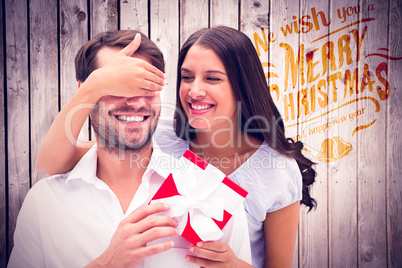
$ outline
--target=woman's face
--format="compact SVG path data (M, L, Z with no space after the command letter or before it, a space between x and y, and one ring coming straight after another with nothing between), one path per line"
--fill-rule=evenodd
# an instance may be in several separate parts
M181 67L180 101L189 120L190 125L197 129L218 129L231 127L233 130L237 129L237 105L235 97L223 63L216 53L212 49L203 47L198 45L193 45L189 50L185 58Z

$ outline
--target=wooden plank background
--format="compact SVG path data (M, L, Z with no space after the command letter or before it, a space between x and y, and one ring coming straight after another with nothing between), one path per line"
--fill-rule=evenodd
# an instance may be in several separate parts
M295 99L295 118L286 123L288 137L299 137L306 145L306 155L316 162L317 178L311 192L318 202L318 208L307 214L306 208L301 211L297 244L294 256L294 267L402 267L402 140L399 135L402 123L402 60L398 59L402 57L402 2L398 0L349 0L329 1L285 0L281 1L235 0L124 0L91 0L87 1L71 0L4 0L0 6L0 80L2 84L0 98L0 267L5 267L13 244L13 234L18 213L25 196L31 186L46 175L36 170L34 161L36 153L55 115L74 93L77 87L74 72L74 56L79 47L92 36L102 31L120 29L139 29L150 37L160 48L165 55L168 84L162 95L163 103L163 116L173 116L177 58L180 47L189 35L200 28L224 25L239 29L248 35L255 45L266 73L271 73L268 83L273 90L272 95L284 117L292 109L283 102ZM385 86L377 82L371 91L367 85L361 93L360 83L354 90L367 97L342 107L347 100L354 100L344 92L345 82L339 79L331 85L333 74L351 72L358 68L357 80L378 78L375 67L384 61L388 69L379 74L389 83L389 98L379 101L376 86ZM287 81L285 77L289 70L283 57L285 46L289 46L297 58L299 48L304 49L300 59L301 70L293 87L291 73ZM305 82L319 72L322 76L328 97L323 108L306 103L302 96L319 98L311 93L323 84ZM327 149L327 159L334 148L339 151L339 141L336 137L348 137L344 144L354 147L347 155L334 161L321 161L318 155ZM345 123L339 123L322 133L303 136L319 124L327 124L363 109L365 114ZM353 62L341 65L336 46L349 41ZM89 139L91 131L88 122L80 134L80 139ZM306 54L313 55L312 64L323 57L321 64L308 65ZM379 111L374 110L371 96L377 96ZM355 128L376 120L371 126L356 132ZM318 113L329 115L316 120L310 120ZM354 37L355 32L361 38L366 29L365 36L357 43ZM287 26L292 28L292 33L283 34ZM355 23L368 18L375 18L370 22ZM324 18L332 21L326 27L323 22ZM312 65L315 74L306 74ZM366 65L370 67L370 71L363 73ZM330 147L333 142L338 143L338 147ZM321 54L326 45L327 55ZM336 61L331 60L331 50ZM332 51L328 43L335 46ZM294 32L297 25L299 33Z

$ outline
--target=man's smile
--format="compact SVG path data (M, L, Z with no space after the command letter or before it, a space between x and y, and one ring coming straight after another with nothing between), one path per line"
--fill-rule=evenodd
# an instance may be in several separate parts
M144 122L150 116L128 116L122 115L119 115L115 116L117 119L118 120L125 123L142 122Z

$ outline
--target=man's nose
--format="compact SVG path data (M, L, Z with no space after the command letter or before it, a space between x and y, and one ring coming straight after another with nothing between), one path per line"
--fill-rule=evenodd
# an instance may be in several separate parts
M127 105L137 107L141 107L146 106L147 103L145 97L143 96L137 96L135 97L127 98L125 101Z

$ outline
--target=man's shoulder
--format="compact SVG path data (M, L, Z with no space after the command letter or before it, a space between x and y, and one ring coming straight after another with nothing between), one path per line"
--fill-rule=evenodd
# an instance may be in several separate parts
M41 179L34 184L29 190L24 200L24 205L30 207L35 206L39 206L45 202L49 202L49 197L51 196L58 195L61 191L56 189L63 189L65 186L68 173L64 174L59 174Z
M36 191L42 191L48 189L50 189L57 185L60 186L65 185L66 183L66 181L70 172L66 172L68 173L58 174L43 178L38 181L32 186L30 190L31 192Z

